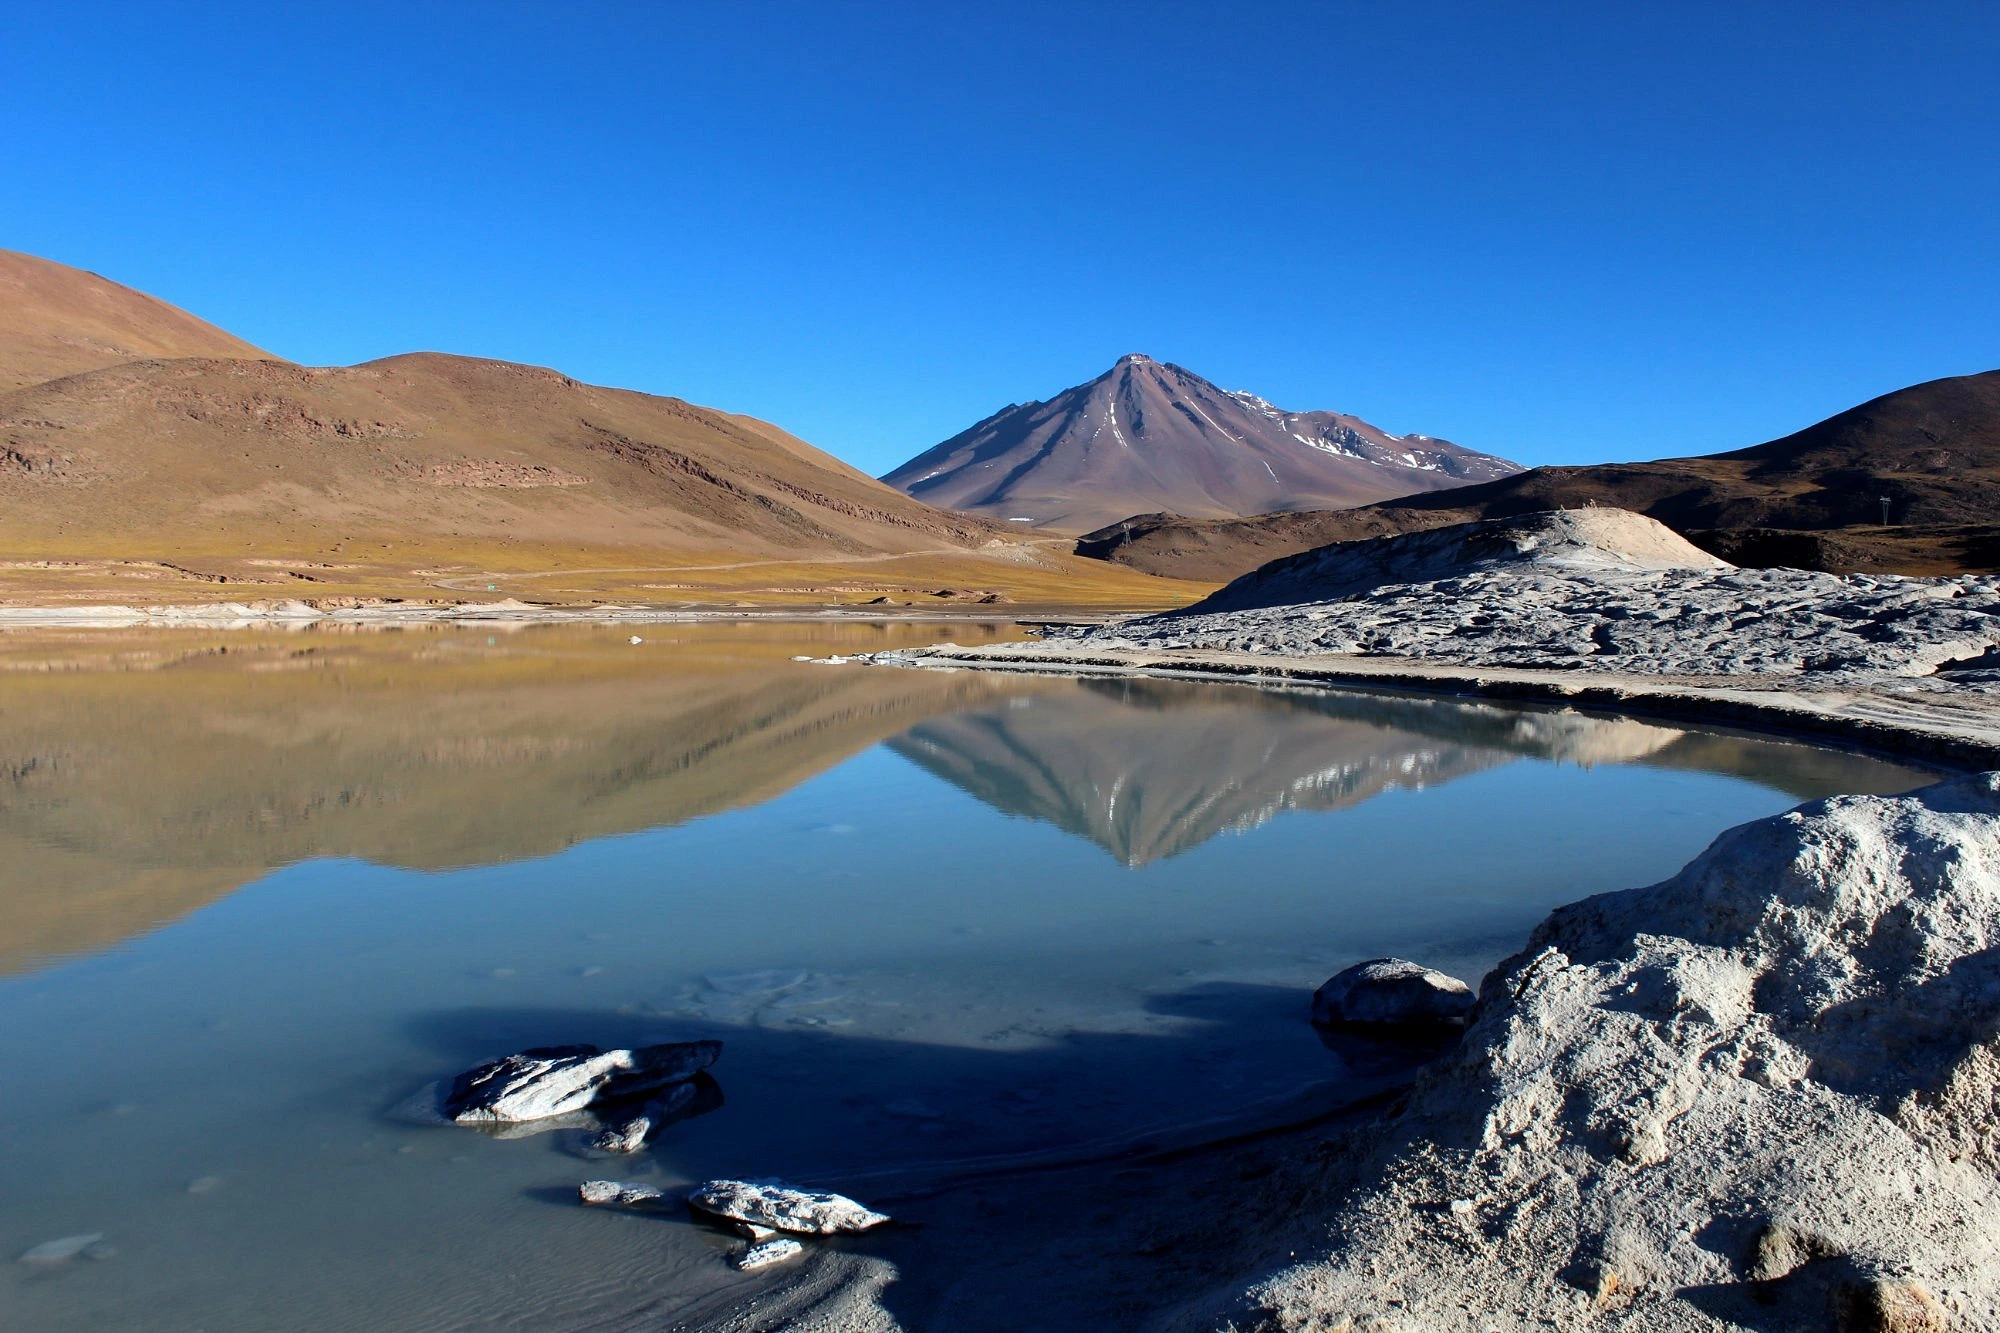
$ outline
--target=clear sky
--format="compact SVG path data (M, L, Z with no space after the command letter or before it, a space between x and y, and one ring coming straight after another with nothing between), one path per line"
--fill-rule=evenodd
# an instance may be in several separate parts
M0 0L0 242L148 289L290 359L341 364L419 348L501 357L765 417L877 473L1011 401L1047 396L1139 350L1295 409L1332 408L1536 463L1652 457L1750 445L1909 382L2000 367L2000 9L1982 4L1265 3L559 4L55 4Z

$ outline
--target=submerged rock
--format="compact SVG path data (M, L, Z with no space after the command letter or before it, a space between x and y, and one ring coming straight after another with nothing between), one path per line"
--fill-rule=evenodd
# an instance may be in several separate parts
M734 1261L736 1267L743 1271L751 1271L797 1258L803 1253L803 1246L797 1241L784 1238L776 1238L752 1245Z
M654 1125L650 1117L640 1116L621 1125L602 1131L591 1139L590 1148L608 1154L627 1155L641 1151Z
M844 1196L832 1193L803 1191L772 1183L720 1180L707 1182L689 1195L687 1201L695 1210L725 1219L768 1227L780 1231L804 1234L835 1234L860 1232L889 1221L889 1217Z
M605 1051L590 1044L534 1048L480 1065L457 1076L443 1098L443 1115L459 1124L530 1122L576 1114L605 1104L636 1099L670 1085L685 1082L720 1058L721 1042L709 1040Z
M110 1257L113 1252L112 1248L104 1244L104 1233L87 1233L44 1242L29 1249L18 1257L18 1262L33 1265L49 1265L67 1262L78 1257L97 1259Z
M1463 1025L1474 1007L1475 998L1469 986L1461 980L1411 961L1393 958L1376 958L1347 968L1324 983L1313 997L1312 1022L1322 1025L1388 1028L1436 1029Z
M710 1081L699 1075L695 1078L669 1086L646 1102L642 1113L605 1129L590 1140L590 1149L602 1153L624 1155L641 1151L656 1130L672 1120L681 1118L683 1112L700 1113L693 1108L699 1094Z

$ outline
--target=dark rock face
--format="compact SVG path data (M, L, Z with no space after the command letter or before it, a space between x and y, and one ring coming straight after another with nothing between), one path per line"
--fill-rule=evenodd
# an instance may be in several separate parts
M1465 982L1407 960L1384 958L1363 962L1334 975L1313 996L1312 1021L1317 1025L1429 1031L1464 1025L1473 1008L1475 997Z

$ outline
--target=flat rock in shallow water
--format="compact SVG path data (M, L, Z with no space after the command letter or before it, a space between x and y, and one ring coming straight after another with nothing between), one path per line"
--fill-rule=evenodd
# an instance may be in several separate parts
M599 1206L615 1204L626 1207L641 1207L657 1202L665 1197L663 1191L649 1185L599 1180L583 1182L579 1187L579 1198L587 1205Z
M109 1248L103 1245L103 1233L89 1233L52 1240L35 1246L20 1255L18 1262L34 1265L45 1265L63 1263L78 1257L102 1257L109 1254Z
M1462 1025L1474 1008L1474 994L1465 982L1406 959L1378 958L1349 967L1325 982L1313 996L1312 1021L1317 1024L1389 1028L1435 1028Z
M847 1197L831 1193L802 1191L775 1184L720 1180L707 1182L688 1196L688 1204L698 1211L734 1221L751 1223L791 1233L810 1234L859 1233L891 1219Z
M456 1077L444 1099L443 1114L459 1124L534 1122L583 1112L598 1104L636 1098L661 1088L688 1080L720 1057L720 1041L696 1041L607 1051L587 1045L534 1048L480 1065Z

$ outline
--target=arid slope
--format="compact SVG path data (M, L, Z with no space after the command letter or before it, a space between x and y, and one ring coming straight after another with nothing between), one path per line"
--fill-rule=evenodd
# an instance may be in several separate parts
M767 423L665 397L588 385L551 369L431 353L396 356L351 367L309 368L278 360L167 305L83 272L25 256L0 254L0 545L0 604L510 595L536 600L839 602L934 596L1072 605L1157 606L1187 601L1201 590L1132 577L986 522L919 503Z
M268 353L169 304L91 273L15 251L0 250L0 394L30 384L144 358L214 357L271 359Z

